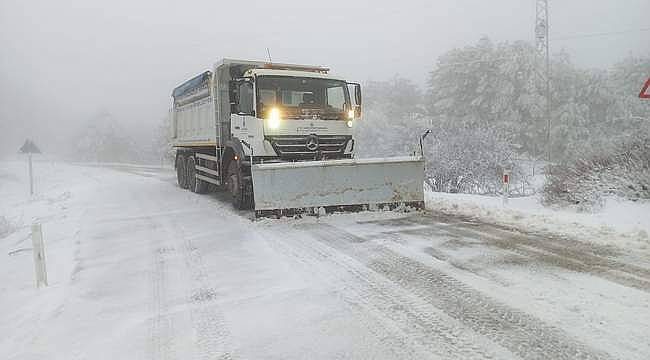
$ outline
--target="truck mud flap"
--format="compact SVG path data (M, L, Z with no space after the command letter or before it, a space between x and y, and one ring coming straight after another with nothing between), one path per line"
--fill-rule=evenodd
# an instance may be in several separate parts
M322 208L326 209L352 207L361 208L381 206L397 206L402 204L422 209L424 202L423 186L424 178L424 160L419 157L399 157L393 158L353 159L282 163L255 164L251 167L253 186L255 216L294 211L311 211Z

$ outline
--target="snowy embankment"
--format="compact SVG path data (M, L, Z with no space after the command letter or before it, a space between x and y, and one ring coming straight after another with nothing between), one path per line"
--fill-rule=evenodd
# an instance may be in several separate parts
M74 289L70 286L75 280L74 273L79 271L78 247L81 218L88 207L77 206L80 202L78 197L84 197L96 191L96 185L102 181L101 174L90 169L83 169L84 176L70 176L69 167L36 157L34 164L35 174L35 196L29 196L29 179L27 175L27 165L23 159L0 163L0 269L2 276L0 287L0 307L6 311L0 322L0 357L5 358L19 357L24 349L29 349L43 358L56 358L49 348L43 348L30 334L44 331L51 334L62 329L50 329L53 319L60 315L66 305L64 300ZM32 259L32 243L30 235L30 225L36 222L42 224L45 238L45 254L49 287L39 289L35 287L34 265ZM87 327L92 319L78 319L79 327Z
M609 199L600 211L591 213L574 211L570 209L559 209L545 207L541 204L538 196L511 198L505 205L502 198L490 196L426 192L426 205L428 209L449 214L465 216L485 222L511 227L521 231L550 234L581 239L580 240L650 252L650 202L637 202L615 199Z

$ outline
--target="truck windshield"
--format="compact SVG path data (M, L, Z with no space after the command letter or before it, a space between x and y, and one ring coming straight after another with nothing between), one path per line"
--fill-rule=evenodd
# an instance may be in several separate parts
M273 107L277 107L284 118L302 119L345 120L345 111L349 103L349 94L345 81L327 79L278 76L258 76L257 81L257 104L258 114L264 118Z

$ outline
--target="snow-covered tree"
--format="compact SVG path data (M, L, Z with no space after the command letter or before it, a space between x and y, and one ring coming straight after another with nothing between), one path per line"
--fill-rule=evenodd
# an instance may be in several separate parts
M117 122L111 114L106 111L102 111L90 119L87 124L81 131L76 138L72 151L72 157L77 160L83 161L102 162L140 162L143 152L137 151L137 147L134 141Z
M441 191L451 191L493 193L500 189L501 172L503 167L512 168L515 179L519 174L515 160L517 152L540 153L544 123L542 117L541 97L535 86L535 64L534 51L530 45L524 42L496 44L484 37L476 45L450 51L442 55L431 74L425 100L426 108L431 119L433 147L429 156L428 176L434 189Z
M650 100L644 99L640 99L638 95L644 82L650 77L650 55L643 57L629 57L616 64L609 72L609 86L614 90L614 94L616 101L615 105L611 112L612 117L611 122L615 129L622 129L627 132L633 132L640 128L646 129L650 129Z
M536 87L535 76L536 66L534 49L529 43L522 42L494 44L488 38L483 38L475 45L449 51L440 57L435 68L431 73L426 101L430 116L450 119L461 127L476 128L488 128L499 132L501 136L523 151L533 154L541 154L545 140L544 131L545 126L543 106L544 98Z
M173 163L174 158L171 146L171 116L166 116L162 118L160 123L155 130L155 136L152 147L154 155L158 160L167 162L168 163Z
M524 41L497 43L483 37L477 44L449 51L441 56L431 74L427 90L424 94L410 81L396 77L384 82L371 81L365 84L364 119L357 124L357 153L362 156L391 156L407 154L417 150L418 137L427 127L433 131L425 143L427 159L427 181L435 190L480 193L499 193L502 167L511 167L513 181L523 181L517 165L522 157L534 160L547 157L547 129L545 85L538 73L542 68L536 58L533 46ZM566 52L560 51L552 56L550 81L551 149L552 161L558 166L621 152L621 144L628 144L633 134L639 144L650 127L650 102L637 98L638 91L650 72L650 57L631 57L622 61L609 71L582 69L574 65Z
M357 142L356 146L358 155L362 157L379 156L389 156L408 155L417 149L418 137L426 128L426 119L423 115L424 111L421 105L422 96L419 88L409 80L395 77L389 81L370 81L364 85L364 110L363 119L358 122L355 131Z

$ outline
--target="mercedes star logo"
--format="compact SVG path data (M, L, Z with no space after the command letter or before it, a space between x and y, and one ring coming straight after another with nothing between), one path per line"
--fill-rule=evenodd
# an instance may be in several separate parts
M311 151L314 151L319 148L318 137L314 135L310 135L307 139L306 145L307 149Z

